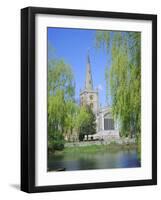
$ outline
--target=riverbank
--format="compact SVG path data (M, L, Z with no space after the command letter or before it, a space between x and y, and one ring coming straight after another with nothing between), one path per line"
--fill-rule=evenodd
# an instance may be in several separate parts
M85 141L77 142L79 141L75 142L67 142L65 143L65 147L78 147L89 146L98 145L99 147L99 145L103 146L101 145L107 145L105 146L113 144L120 146L121 145L129 145L136 144L136 139L134 138L118 138L120 139L116 139L102 140L95 140Z
M48 157L48 171L64 171L77 170L98 169L106 169L121 168L140 167L140 162L137 155L137 145L135 144L126 144L126 145L110 143L111 144L105 145L96 145L84 146L70 147L66 147L61 151L56 151Z
M61 151L56 151L55 150L54 155L60 155L65 154L63 155L70 153L76 154L81 153L81 154L88 153L94 153L103 152L114 151L112 152L124 150L137 149L137 145L134 143L119 144L117 143L112 142L109 144L101 144L103 145L93 144L95 143L88 145L84 145L78 146L80 145L74 146L65 146L65 148Z

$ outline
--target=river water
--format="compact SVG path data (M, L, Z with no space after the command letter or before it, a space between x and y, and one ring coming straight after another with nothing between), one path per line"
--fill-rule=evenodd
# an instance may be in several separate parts
M137 157L137 153L136 149L123 149L119 150L110 150L103 152L99 153L83 153L85 154L79 153L69 153L61 155L50 156L48 160L48 169L52 171L63 169L66 171L77 170L99 169L103 169L122 168L126 168L139 167L141 166L140 162Z

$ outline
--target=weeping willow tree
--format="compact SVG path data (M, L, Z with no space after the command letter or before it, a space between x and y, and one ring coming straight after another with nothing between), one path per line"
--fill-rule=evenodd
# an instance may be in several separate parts
M127 137L136 137L139 144L140 144L141 124L141 34L138 32L123 32L101 31L96 31L96 44L97 48L104 48L107 53L107 57L111 57L111 64L110 68L106 69L105 76L106 82L106 90L109 95L108 86L107 84L110 84L110 94L112 99L112 110L113 116L117 119L119 123L120 131L121 135ZM140 145L138 144L139 148L140 150Z
M68 126L72 131L73 126L72 121L71 117L69 121L70 114L72 109L71 108L74 104L71 103L69 107L69 102L74 102L75 85L73 73L71 67L67 64L62 59L58 59L54 58L54 59L48 61L48 146L49 152L52 152L56 150L62 150L64 147L64 134L67 130ZM70 122L70 126L69 126L69 122Z

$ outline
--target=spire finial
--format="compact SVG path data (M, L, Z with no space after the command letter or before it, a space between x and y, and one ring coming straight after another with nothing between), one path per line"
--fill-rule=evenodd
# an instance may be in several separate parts
M90 63L89 52L90 54L90 49L88 47L87 54L87 63Z

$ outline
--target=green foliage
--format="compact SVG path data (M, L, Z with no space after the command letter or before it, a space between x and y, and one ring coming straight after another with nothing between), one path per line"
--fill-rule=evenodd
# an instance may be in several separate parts
M109 82L109 77L110 73L109 75L109 70L107 66L105 69L105 74L106 88L106 97L107 105L111 104L110 103L109 99L110 93L110 89L109 85L110 87Z
M51 127L50 128L49 130L48 128L48 134L49 132L48 137L48 152L51 153L49 152L54 152L56 150L63 150L64 148L64 139L62 134L60 133L62 132L54 132L54 133L53 135L53 131Z
M77 124L79 135L79 139L81 142L84 138L84 134L83 130L84 132L84 126L85 128L87 123L88 124L89 119L89 115L85 106L81 106L83 107L80 107L79 112L77 118Z
M99 48L103 47L104 48L108 51L110 46L110 32L106 31L97 31L96 36L96 48Z
M64 98L63 91L60 90L56 92L55 96L49 96L48 99L48 124L53 127L53 130L57 132L58 130L63 132L63 128L65 123L65 116L64 114L66 110L66 107Z
M76 131L77 129L77 124L79 109L78 105L74 102L72 101L68 101L66 104L66 111L65 126L66 130L65 131L67 134L68 140L70 140L70 136L71 137L73 133L73 131L74 127Z
M49 61L48 62L48 95L50 96L54 96L58 90L60 90L62 91L64 95L64 99L65 101L69 100L73 100L75 91L75 85L73 73L71 67L67 64L61 59L61 60L54 59Z
M96 119L95 115L92 110L90 106L87 106L87 111L89 115L89 123L87 135L91 135L96 133Z
M112 99L112 108L113 116L119 121L119 125L122 135L128 137L140 135L141 119L141 59L141 38L140 33L136 32L119 32L101 31L96 32L96 43L98 48L104 46L107 50L108 54L110 52L112 60L111 66L109 72L108 71L109 77L106 73L105 80L107 85L110 81L110 91ZM106 88L107 92L108 94L108 90Z
M89 106L85 107L82 107L80 113L79 118L80 122L79 131L79 140L82 141L83 141L85 135L87 135L88 138L88 135L91 135L96 133L96 120L95 115L92 110Z
M89 117L89 115L88 114L85 106L81 106L79 110L79 111L77 119L77 124L78 128L86 121L88 121Z
M70 147L66 147L60 152L56 152L57 155L73 155L71 154L75 155L76 154L80 156L82 153L82 155L90 153L89 154L102 153L100 152L104 153L106 152L115 153L121 150L121 151L124 150L136 149L136 145L134 144L125 145L123 144L118 144L114 142L110 141L112 142L109 144L102 144L100 145L92 144L84 146L83 144L81 147L81 145Z
M48 141L49 151L62 150L64 147L64 132L68 130L68 129L72 130L74 125L74 121L72 117L74 117L72 115L75 110L73 101L74 99L75 86L73 74L70 66L66 64L63 60L58 59L60 60L54 58L53 60L49 60L48 63Z

